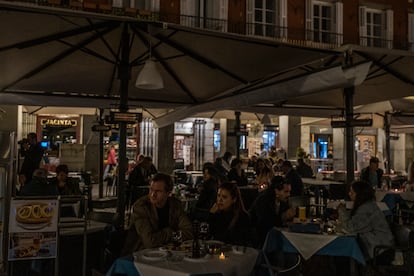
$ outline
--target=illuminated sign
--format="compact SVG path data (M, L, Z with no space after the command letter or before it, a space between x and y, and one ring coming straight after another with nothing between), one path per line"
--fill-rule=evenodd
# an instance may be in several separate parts
M77 120L75 119L54 119L48 118L50 119L41 119L41 125L48 126L64 126L73 127L77 126Z
M101 132L105 132L111 130L111 126L107 125L93 125L92 127L92 131Z
M109 121L112 123L118 123L122 122L127 123L134 123L142 121L142 113L122 112L111 112L109 117Z

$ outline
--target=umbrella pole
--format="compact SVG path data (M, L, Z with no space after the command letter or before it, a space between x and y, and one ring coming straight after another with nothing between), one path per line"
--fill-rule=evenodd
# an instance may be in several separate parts
M355 90L355 86L344 88L345 106L345 115L346 123L345 132L346 138L345 145L346 155L346 159L347 179L346 177L348 188L354 180L354 141L354 137L353 128L351 124L353 120L353 97Z
M235 111L236 127L235 125L236 142L236 155L239 160L240 158L240 138L241 136L240 131L240 127L241 123L240 122L240 118L241 112L237 111Z
M390 174L391 161L390 146L390 113L388 112L386 112L384 118L385 137L386 157L386 173L389 174Z
M125 219L125 213L126 183L125 178L127 169L126 146L126 122L119 122L119 149L118 153L119 160L118 165L119 171L118 176L118 186L117 197L118 195L117 209L118 217L117 226L123 228ZM128 112L128 88L130 76L130 66L129 62L130 48L130 35L128 31L128 24L124 24L122 35L121 48L121 58L119 66L120 92L120 99L119 112Z

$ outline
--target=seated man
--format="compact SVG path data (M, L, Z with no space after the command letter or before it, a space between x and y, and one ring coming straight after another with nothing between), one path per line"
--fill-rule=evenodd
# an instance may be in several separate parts
M127 255L141 249L159 247L171 241L172 233L181 229L183 240L192 239L192 224L183 209L181 202L177 199L170 196L173 186L172 178L168 175L159 173L152 178L149 191L149 195L142 197L135 202L133 206L133 212L130 225L123 250L122 255Z
M48 174L47 170L43 169L36 169L33 173L33 175L30 181L25 185L23 187L20 192L21 197L22 196L50 196L57 195L58 193L56 186L50 185L47 180L47 174Z
M369 183L373 189L381 188L382 182L382 178L384 171L380 168L379 167L379 159L376 157L371 157L369 162L369 166L362 169L360 176L360 181L364 181Z
M272 178L270 187L262 192L256 199L249 211L249 214L252 224L256 229L258 240L258 247L261 248L268 232L273 226L281 227L285 225L287 221L292 220L296 213L295 208L289 208L288 201L290 194L291 187L282 176L276 176Z

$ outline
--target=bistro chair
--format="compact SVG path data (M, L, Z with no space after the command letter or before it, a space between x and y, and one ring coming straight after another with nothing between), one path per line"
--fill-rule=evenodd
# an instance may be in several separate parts
M282 258L278 257L278 261L276 264L272 264L269 262L264 263L266 264L262 264L262 267L266 268L268 270L269 276L273 276L273 275L277 276L281 275L286 276L297 276L301 275L301 256L298 254L288 254L286 252Z
M287 253L282 251L282 246L283 242L281 236L276 235L272 234L275 230L270 230L267 236L262 249L259 255L256 267L255 268L256 275L267 275L271 276L276 275L290 275L299 276L301 272L301 258L300 254L294 253Z
M396 224L391 225L391 226L395 241L395 247L378 246L374 249L374 253L373 266L374 270L380 275L400 275L412 275L413 270L412 267L414 243L414 230L411 226ZM381 264L377 261L379 254L385 250L394 250L394 259L391 263L387 265Z

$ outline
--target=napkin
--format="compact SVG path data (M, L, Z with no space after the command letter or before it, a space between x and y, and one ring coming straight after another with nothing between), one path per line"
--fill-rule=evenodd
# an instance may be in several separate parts
M333 235L320 235L310 234L296 233L281 231L282 233L292 244L295 247L305 260L309 259L311 257L318 251L325 246L337 238L337 236Z

